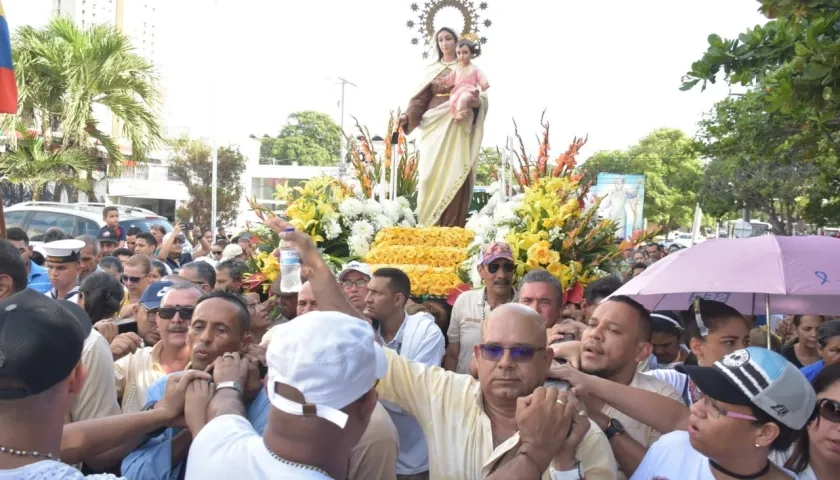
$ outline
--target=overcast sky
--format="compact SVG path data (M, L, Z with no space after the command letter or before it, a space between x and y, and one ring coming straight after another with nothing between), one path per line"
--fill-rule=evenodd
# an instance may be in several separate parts
M529 142L539 130L539 115L544 108L552 127L552 139L557 155L575 136L590 135L584 158L601 149L624 149L658 127L679 127L693 136L699 116L730 91L724 84L705 91L680 92L680 79L705 49L710 32L731 37L765 20L757 11L759 4L756 0L644 0L633 2L622 0L575 1L567 0L489 0L485 15L493 24L482 32L488 39L483 55L476 61L491 81L490 106L484 142L486 146L503 145L515 118ZM410 11L411 0L326 0L316 1L216 0L218 14L214 16L212 0L164 0L159 21L159 64L165 79L170 125L189 127L193 136L211 135L215 130L222 141L235 140L251 134L278 134L288 113L305 109L320 110L340 118L339 101L341 90L334 77L343 77L359 85L346 89L346 129L355 115L375 133L384 130L389 110L405 106L426 64L421 48L410 45L413 34L405 25L417 16ZM43 24L49 16L52 0L2 0L12 29L22 24ZM435 25L461 27L460 16L452 9L440 12Z

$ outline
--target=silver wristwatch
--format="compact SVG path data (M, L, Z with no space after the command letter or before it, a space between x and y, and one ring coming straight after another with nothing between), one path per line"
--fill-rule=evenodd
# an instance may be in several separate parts
M240 395L244 395L244 390L242 386L238 382L232 381L224 381L216 384L215 389L215 393L222 389L233 389L237 391Z

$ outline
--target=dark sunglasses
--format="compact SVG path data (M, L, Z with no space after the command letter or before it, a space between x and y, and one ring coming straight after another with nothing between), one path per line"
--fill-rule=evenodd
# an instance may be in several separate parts
M830 399L824 398L817 401L817 411L819 416L833 423L840 423L840 402Z
M479 348L483 359L493 361L499 361L503 356L505 351L509 351L514 361L519 362L529 362L533 360L536 352L546 350L546 348L541 348L525 345L511 347L507 347L496 344L480 344Z
M221 251L215 251L215 250L211 252L212 254L217 256L222 255L223 252Z
M138 283L143 279L142 277L138 277L122 275L121 278L122 282L125 283L129 282L134 283Z
M168 320L173 319L176 313L180 314L181 319L186 321L191 320L195 309L194 307L178 306L174 307L162 307L158 309L158 315L161 319Z
M501 267L505 273L511 273L514 271L515 265L511 263L497 264L499 263L491 263L486 267L490 274L495 274Z

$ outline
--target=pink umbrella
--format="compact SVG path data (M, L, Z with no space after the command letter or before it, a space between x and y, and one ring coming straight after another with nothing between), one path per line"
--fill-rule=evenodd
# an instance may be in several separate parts
M822 236L803 236L793 237L769 235L745 239L721 239L709 240L667 256L621 287L614 295L626 295L638 301L650 310L687 310L696 296L726 303L744 314L797 314L840 315L840 240Z

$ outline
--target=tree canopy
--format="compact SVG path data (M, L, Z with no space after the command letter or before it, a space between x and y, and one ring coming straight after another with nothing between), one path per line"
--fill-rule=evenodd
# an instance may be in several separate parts
M813 144L820 140L828 141L828 147L834 149L836 140L833 134L840 130L840 28L840 11L835 0L759 0L760 9L770 20L764 25L749 29L734 39L723 39L714 33L708 37L709 48L702 58L692 64L691 69L684 78L683 89L688 90L700 84L703 89L709 82L714 83L720 73L730 85L756 86L755 100L770 112L777 112L790 117L783 130L789 135L796 133L798 143Z
M718 217L743 209L761 213L773 227L776 234L791 234L795 223L801 220L821 224L829 220L832 214L833 198L837 197L834 174L837 159L823 141L812 148L804 148L790 142L790 137L777 135L790 125L789 115L765 110L759 92L751 92L743 96L727 98L717 103L711 113L702 120L699 135L704 154L709 160L705 170L700 192L701 206L709 214Z
M282 165L291 165L294 161L301 165L323 166L336 164L339 160L341 142L343 141L340 126L327 114L315 111L303 111L290 114L277 137L271 137L266 135L261 138L261 161Z
M596 153L584 162L579 168L585 175L585 179L594 181L599 173L632 174L642 174L646 176L645 183L644 216L651 222L661 226L667 231L682 227L690 227L692 223L702 171L702 166L696 149L695 142L679 129L662 128L654 131L635 145L626 150L602 151Z
M123 154L111 131L100 128L94 113L94 107L102 107L112 114L121 134L132 144L132 160L142 160L162 139L163 127L158 115L159 95L156 70L152 64L134 51L129 38L112 27L104 25L81 28L67 18L54 18L45 28L22 27L14 35L14 60L19 93L19 110L17 114L5 116L0 123L0 130L12 130L21 125L36 130L43 139L45 148L51 152L59 148L86 149L95 157L97 146L107 151L107 161L118 170L122 166Z
M185 207L190 212L192 221L203 228L207 228L211 225L212 185L212 148L203 142L182 138L173 142L175 151L171 159L170 171L187 187L190 197ZM218 161L217 220L222 224L227 224L235 221L239 212L239 205L245 191L240 178L246 168L246 159L237 148L221 147L218 151Z

